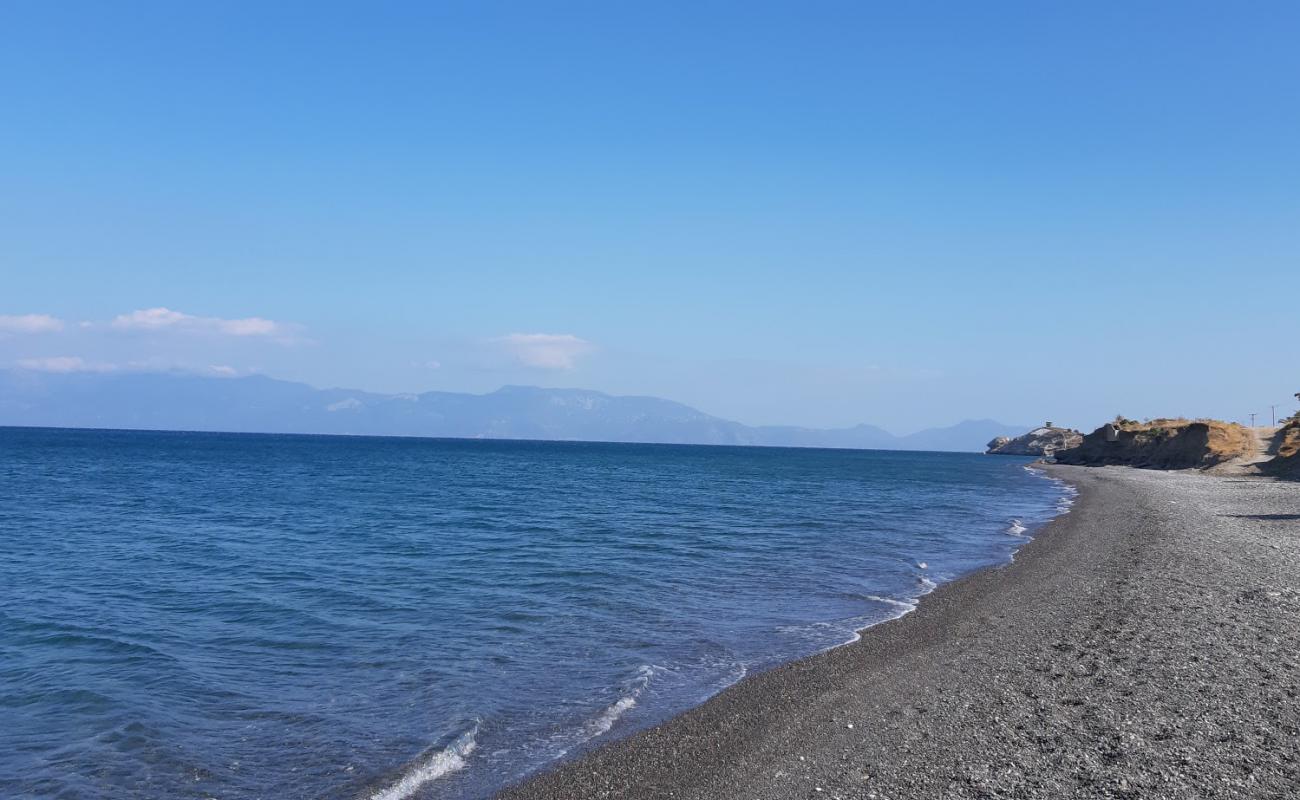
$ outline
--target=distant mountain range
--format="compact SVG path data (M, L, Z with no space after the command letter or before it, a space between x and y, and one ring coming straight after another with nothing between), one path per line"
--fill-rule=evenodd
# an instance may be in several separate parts
M969 420L950 427L930 429L900 437L870 425L838 429L746 425L706 414L686 405L654 397L613 396L594 391L511 386L483 395L443 392L389 395L342 389L322 389L261 376L227 378L175 373L111 372L48 373L25 370L0 370L0 425L206 431L414 436L884 449L982 451L990 438L1022 434L1029 426L1006 425L990 420Z

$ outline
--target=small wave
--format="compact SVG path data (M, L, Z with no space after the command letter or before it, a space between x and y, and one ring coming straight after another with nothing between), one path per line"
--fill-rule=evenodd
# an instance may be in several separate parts
M880 623L899 618L915 610L919 605L916 599L905 600L874 594L852 594L853 597L896 608L896 613L882 619L879 615L872 615L832 622L821 622L798 626L780 626L776 630L789 634L819 641L822 646L815 652L824 652L859 641L863 631ZM834 641L828 641L830 633L844 636Z
M587 723L586 730L590 739L608 732L623 714L638 704L635 696L625 696L607 708L598 716Z
M876 595L862 595L866 599L895 607L900 609L905 613L915 610L917 603L913 600L900 600L893 598Z
M637 669L635 677L627 682L624 694L584 724L560 733L550 738L543 746L542 752L546 753L545 761L553 761L566 755L574 748L582 745L608 732L627 712L636 707L641 696L647 688L653 676L662 671L669 671L666 667L644 664Z
M1017 519L1012 519L1005 532L1010 535L1017 536L1021 536L1025 534L1027 530L1027 527L1023 525L1021 520Z
M607 733L623 715L637 705L638 700L649 684L651 679L660 668L646 663L638 668L636 677L632 680L626 693L584 726L586 735L584 741Z
M423 785L446 775L463 769L466 765L466 759L477 746L476 737L479 725L461 735L449 746L433 754L408 769L395 784L371 795L369 800L403 800L410 797Z
M813 652L824 652L857 641L860 637L860 630L873 624L879 620L860 621L850 619L833 622L819 622L801 625L777 626L775 630L792 638L813 644L817 649Z
M927 594L933 591L939 585L922 571L917 577L917 582L922 590L922 594ZM916 561L916 568L923 571L929 569L928 563L924 561Z
M1047 474L1040 469L1036 469L1031 466L1027 465L1023 468L1031 474L1057 484L1062 494L1054 506L1058 515L1069 514L1078 495L1078 489L1064 480Z
M747 676L749 670L748 666L740 662L736 662L735 666L722 681L722 689L735 684Z

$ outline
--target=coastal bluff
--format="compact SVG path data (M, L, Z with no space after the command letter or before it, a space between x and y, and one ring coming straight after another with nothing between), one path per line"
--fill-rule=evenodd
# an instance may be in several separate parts
M1264 474L1283 478L1300 479L1300 415L1295 415L1275 435L1271 449L1272 459L1261 466L1261 470Z
M1052 426L1049 424L1017 437L999 436L990 441L987 446L986 454L1028 456L1041 456L1078 446L1084 438L1080 431Z
M1214 420L1157 419L1143 422L1118 418L1082 438L1078 445L1055 454L1057 462L1065 464L1089 466L1119 465L1153 469L1208 469L1248 455L1255 449L1255 437L1242 425Z

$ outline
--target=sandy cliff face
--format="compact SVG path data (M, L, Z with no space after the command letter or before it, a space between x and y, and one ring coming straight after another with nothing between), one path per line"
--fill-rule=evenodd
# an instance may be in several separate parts
M1041 427L1015 438L1000 436L989 442L986 454L1042 456L1050 452L1056 452L1079 445L1084 438L1080 432L1070 429L1055 427Z
M1157 420L1141 423L1126 420L1108 424L1083 437L1078 446L1056 454L1060 463L1092 466L1119 465L1159 469L1207 468L1251 453L1255 442L1247 429L1240 425L1211 420L1193 421L1179 420Z
M1278 433L1274 441L1275 451L1273 459L1262 465L1262 471L1266 474L1291 478L1300 478L1300 416L1285 425Z

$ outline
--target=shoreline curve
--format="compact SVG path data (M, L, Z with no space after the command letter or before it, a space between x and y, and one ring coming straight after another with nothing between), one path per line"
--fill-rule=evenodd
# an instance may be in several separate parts
M746 677L693 709L541 772L495 795L500 800L683 798L918 797L1186 796L1222 786L1241 787L1228 796L1283 796L1300 788L1300 768L1289 754L1300 720L1294 692L1300 669L1292 655L1300 645L1300 594L1283 584L1300 566L1300 536L1285 537L1290 551L1279 557L1272 530L1297 515L1257 513L1293 507L1300 498L1294 486L1265 480L1232 481L1207 475L1035 464L1077 490L1074 506L1036 531L1011 562L979 570L937 587L910 613L863 629L856 641ZM1251 596L1250 582L1278 582L1264 597L1280 601L1238 614L1230 627L1195 600L1203 593ZM1223 732L1252 724L1254 741L1234 744ZM1225 540L1261 550L1246 562ZM1290 627L1278 628L1277 605L1289 615ZM1209 723L1188 727L1189 717Z

